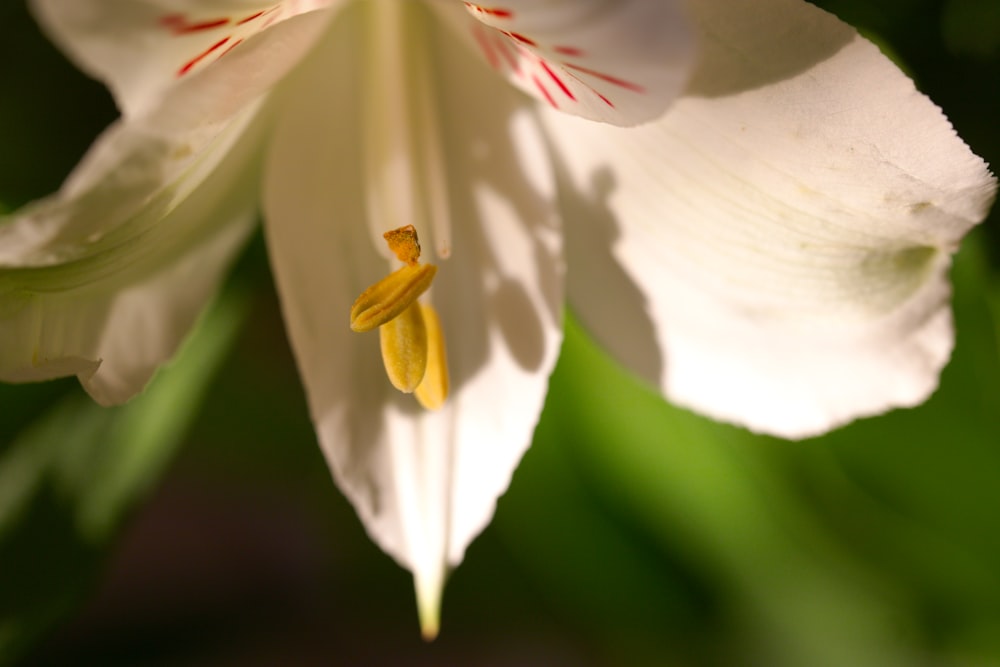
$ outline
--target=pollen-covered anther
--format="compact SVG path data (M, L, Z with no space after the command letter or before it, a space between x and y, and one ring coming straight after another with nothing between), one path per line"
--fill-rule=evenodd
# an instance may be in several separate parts
M404 393L411 393L421 385L428 363L428 334L420 303L413 303L397 317L383 325L379 328L382 358L388 378L395 388Z
M397 317L428 289L438 268L430 264L419 264L419 259L421 252L416 230L412 224L388 231L382 234L390 249L405 265L366 289L356 300L351 309L350 321L352 330L359 332L369 331L388 322Z
M439 317L433 306L428 303L419 303L426 331L427 346L426 367L422 380L413 393L418 401L426 410L438 410L443 406L447 398L449 390L449 377L445 344Z
M352 330L359 332L370 331L389 322L400 315L410 306L430 287L437 270L435 265L414 263L405 265L369 287L357 298L351 309L350 322Z
M408 265L414 265L418 262L421 252L416 230L413 225L406 225L406 226L388 231L383 234L383 237L386 241L390 249L400 261Z
M442 407L448 395L449 380L444 342L440 321L435 310L430 304L418 302L418 298L428 289L436 273L437 266L419 263L420 247L415 227L409 225L387 232L383 235L390 248L404 266L367 288L356 300L351 311L351 328L360 333L379 327L382 360L389 380L400 392L414 393L419 403L428 410L436 410Z

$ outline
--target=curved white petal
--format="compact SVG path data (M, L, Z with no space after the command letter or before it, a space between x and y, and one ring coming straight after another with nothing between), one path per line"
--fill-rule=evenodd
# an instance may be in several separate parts
M238 144L259 141L259 135L247 136L247 128L259 114L260 104L253 104L231 119L216 133L207 136L198 132L167 137L155 134L143 123L116 122L100 137L58 193L0 218L0 267L40 267L68 263L99 254L146 233L148 226L158 224L213 172ZM239 154L250 155L252 151L244 150Z
M352 502L373 539L415 574L424 632L433 633L439 595L447 567L459 563L468 544L492 517L494 504L531 439L561 336L562 261L553 208L554 186L534 120L518 102L523 98L501 82L486 90L480 64L459 57L437 30L425 37L437 49L433 82L437 88L450 206L455 218L451 258L441 264L430 295L442 318L451 370L452 394L443 410L431 414L391 387L382 368L377 334L356 334L349 329L349 310L360 291L385 274L388 265L368 231L366 189L359 100L363 100L361 8L347 10L289 92L265 179L266 232L287 325L322 447L337 483Z
M176 205L166 206L157 197L134 213L122 226L131 233L83 245L71 261L42 267L0 269L0 379L13 382L34 381L75 374L94 399L105 405L123 402L141 390L158 367L170 358L207 301L213 296L227 268L254 223L256 200L254 186L260 175L254 155L259 149L260 122L246 141L225 152L211 172ZM86 197L58 201L51 206L69 219L99 215L102 210Z
M499 4L464 3L464 13L455 1L435 5L488 64L517 87L554 108L574 115L619 125L634 125L659 117L680 92L694 63L695 47L690 23L679 0L505 0Z
M83 248L91 248L96 243L121 243L124 237L142 230L121 228L131 221L163 217L206 177L236 141L246 141L241 136L247 122L253 117L269 89L286 74L325 25L325 16L310 14L286 20L229 54L225 67L210 68L175 85L157 107L141 116L115 123L98 139L55 197L33 205L0 220L0 266L36 266L74 260ZM161 210L154 214L150 207L159 206Z
M166 91L178 83L214 69L209 66L216 62L229 63L229 58L220 61L237 47L246 48L244 42L267 41L278 43L257 49L257 68L262 71L285 67L284 59L290 55L295 60L309 43L304 35L279 35L279 31L270 31L264 36L252 39L267 29L293 17L333 4L335 0L85 0L32 0L33 11L52 39L62 47L85 72L109 85L125 117L139 115L156 107ZM254 78L244 75L235 90L254 87Z
M996 188L984 165L957 137L941 113L876 48L832 16L798 0L741 3L701 0L690 4L702 24L704 52L689 89L659 123L626 131L547 114L546 121L568 174L565 189L571 302L597 337L626 363L662 387L669 398L712 416L775 434L797 437L817 433L857 417L920 402L932 391L952 345L947 274L950 256L967 230L985 216Z

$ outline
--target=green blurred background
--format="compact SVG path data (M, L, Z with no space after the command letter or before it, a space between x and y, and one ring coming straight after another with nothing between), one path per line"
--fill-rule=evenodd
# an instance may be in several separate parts
M938 392L925 406L861 422L812 441L792 443L752 435L666 405L611 363L570 320L565 345L536 438L490 526L471 548L446 589L441 637L431 645L420 641L409 576L373 546L328 475L312 433L259 239L250 246L218 303L172 367L140 398L121 409L103 410L88 402L74 381L0 388L0 663L126 665L752 665L773 666L1000 665L1000 257L996 215L966 241L954 270L959 344ZM32 25L21 0L0 5L0 207L9 209L52 191L115 112L105 91L66 64ZM1000 165L1000 3L996 0L829 0L819 3L859 27L898 61L945 111L975 152Z

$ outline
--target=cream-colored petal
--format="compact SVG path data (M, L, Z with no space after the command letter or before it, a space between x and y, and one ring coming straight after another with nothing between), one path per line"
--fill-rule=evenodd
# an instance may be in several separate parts
M209 174L178 204L167 208L155 199L122 224L133 232L112 244L110 237L85 247L79 255L64 262L37 267L0 269L0 380L20 383L76 374L89 393L101 404L121 403L140 391L160 365L170 358L208 300L215 294L228 266L254 223L256 203L254 188L260 177L256 158L262 124L249 129L246 141L227 151ZM58 203L67 217L99 215L86 197Z
M163 217L208 175L236 142L243 141L244 126L254 117L271 87L294 65L326 23L325 12L299 15L276 25L225 57L225 67L212 67L175 85L156 107L141 115L117 122L99 138L56 195L0 220L0 266L38 266L74 260L101 245L116 245L143 230L135 228L135 220Z
M144 123L115 123L99 139L59 192L6 216L0 216L0 267L17 268L45 267L79 261L108 252L145 235L151 225L157 225L202 184L237 147L244 146L236 155L251 156L258 147L249 145L261 140L261 133L249 134L247 128L259 118L260 104L253 104L223 125L214 136L199 136L195 133L168 137L152 134Z
M662 387L669 398L709 415L779 435L798 437L818 433L857 417L922 402L934 388L952 345L947 271L951 254L969 228L984 217L996 188L985 166L957 137L945 118L876 48L832 16L798 0L768 0L745 5L705 0L690 3L702 29L703 58L687 92L657 124L626 131L549 114L545 118L567 174L564 192L569 239L571 302L592 332L623 361Z
M440 117L449 205L455 219L451 257L441 262L430 296L441 316L451 371L451 396L441 411L424 411L413 397L393 390L382 369L377 335L351 332L348 319L354 297L386 272L388 265L368 230L366 187L359 101L364 99L361 62L364 8L348 9L290 91L266 175L265 227L286 322L323 450L338 484L352 502L372 538L415 575L424 633L435 632L440 593L448 568L458 565L470 540L487 524L516 464L531 440L561 336L562 264L558 230L553 219L553 184L537 127L519 94L498 80L491 89L479 62L458 56L439 30L426 33L434 57L433 82Z
M11 318L3 317L5 357L15 349L22 360L28 352L24 344L32 342L30 364L14 367L8 375L4 368L3 380L13 382L44 380L74 374L95 401L106 406L121 404L142 391L157 369L171 359L208 302L212 299L252 226L253 216L232 220L196 247L141 281L113 291L71 290L51 296L35 297Z
M271 41L265 52L259 49L257 67L260 72L285 67L285 58L297 59L301 54L280 44L288 38L273 31L260 35L268 29L294 17L336 4L336 0L33 0L31 4L36 16L49 35L85 72L109 85L125 117L142 115L162 103L165 93L180 82L211 70L216 62L229 64L222 58L251 41ZM240 88L254 88L254 79L243 75ZM300 35L289 43L293 46L309 45Z
M566 113L619 125L632 125L658 118L680 92L694 64L695 46L691 26L681 0L508 0L500 4L459 3L454 0L433 5L482 59L514 85L545 104Z

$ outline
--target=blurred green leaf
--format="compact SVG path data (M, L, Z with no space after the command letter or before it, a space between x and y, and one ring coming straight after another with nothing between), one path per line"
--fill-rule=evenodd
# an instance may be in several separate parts
M534 442L516 476L513 491L503 498L494 523L521 566L530 572L561 619L571 619L586 629L584 633L603 660L594 664L639 666L689 663L695 656L704 655L716 611L706 584L696 578L694 569L668 559L634 523L613 515L590 490L577 461L579 440L594 435L576 431L575 407L567 395L557 388L551 394ZM580 368L588 363L566 349L553 381L560 384L573 372L565 367ZM598 382L605 380L598 369Z
M609 361L572 320L536 444L515 480L547 497L546 505L515 509L510 541L526 537L535 553L520 552L549 587L577 614L602 607L604 623L614 628L621 619L634 635L669 652L678 642L663 640L664 627L675 627L680 592L697 592L710 606L686 603L702 615L690 631L713 649L700 655L697 664L837 665L909 665L944 659L1000 660L996 629L1000 627L1000 499L1000 360L997 318L1000 291L992 284L980 234L968 240L955 269L958 346L938 393L925 406L863 421L811 442L785 442L716 423L668 405ZM628 525L647 535L644 553L642 538L625 530ZM604 629L606 642L624 637ZM651 542L661 554L647 552Z
M907 625L894 610L896 601L875 574L853 560L844 548L802 506L775 456L784 444L709 421L666 404L612 366L576 327L570 327L566 351L576 363L567 363L563 375L555 379L559 391L572 391L575 415L573 437L577 456L610 506L641 524L666 553L674 553L702 570L702 576L713 582L726 618L722 623L730 660L766 665L912 665L894 640L899 628Z
M78 392L58 403L1 451L0 462L0 591L0 661L9 661L73 607L91 587L105 549L128 512L149 492L170 460L197 411L214 372L233 341L247 310L246 299L229 293L215 304L170 366L159 372L147 390L124 406L109 409L100 407Z
M953 270L957 339L952 361L943 374L939 391L921 408L897 412L833 433L825 439L835 460L826 473L846 492L823 499L829 518L856 549L910 595L921 622L922 633L933 649L954 655L978 654L981 660L1000 661L1000 610L1000 484L1000 335L997 318L1000 289L989 269L985 229L968 238Z

